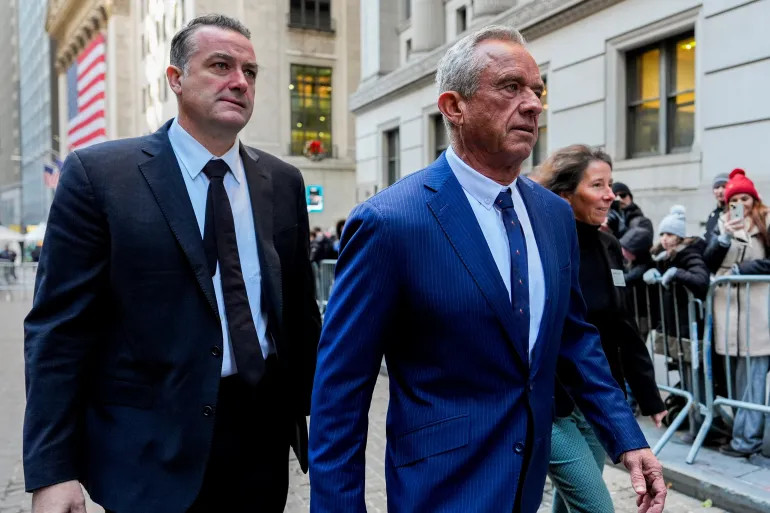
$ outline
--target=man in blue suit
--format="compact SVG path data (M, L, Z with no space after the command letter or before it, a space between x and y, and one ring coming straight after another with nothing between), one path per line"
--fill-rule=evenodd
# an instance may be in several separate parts
M385 461L389 512L535 512L540 504L549 456L556 373L591 422L612 459L628 466L640 511L662 512L666 491L662 473L609 370L596 330L584 321L584 304L578 284L578 250L573 213L568 204L518 173L536 141L543 82L519 32L500 26L486 28L459 41L445 55L438 67L439 107L450 130L451 147L426 169L410 175L354 209L343 232L335 286L329 302L320 343L312 403L310 445L311 512L363 512L367 414L382 356L386 359L390 380Z

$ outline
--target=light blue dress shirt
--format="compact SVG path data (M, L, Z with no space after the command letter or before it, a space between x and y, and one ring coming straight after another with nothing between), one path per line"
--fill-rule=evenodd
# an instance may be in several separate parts
M509 301L511 297L511 284L510 249L501 211L493 205L499 193L510 187L514 207L524 233L527 249L530 314L529 351L530 355L537 339L545 305L545 277L533 229L523 200L516 186L516 180L509 185L503 186L473 169L458 157L451 146L446 150L446 157L450 167L462 187L479 224L501 276L508 291Z
M265 358L274 350L266 334L267 328L266 316L262 309L261 300L261 276L257 248L257 241L248 187L242 160L239 153L239 143L237 139L232 148L220 158L229 165L231 172L225 175L224 183L233 214L240 261L248 299L262 353ZM188 192L202 238L204 231L206 203L209 183L209 179L202 171L208 161L217 158L180 126L175 118L168 131L168 137L181 169L183 178ZM223 358L221 376L227 376L237 372L228 330L219 267L217 263L217 269L213 279L215 294L222 326L223 342Z

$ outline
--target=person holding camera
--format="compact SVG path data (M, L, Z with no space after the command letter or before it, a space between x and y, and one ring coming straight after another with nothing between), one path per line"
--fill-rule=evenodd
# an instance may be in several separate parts
M747 298L746 285L739 285L734 293L732 287L720 287L714 293L714 337L716 354L738 357L730 363L735 365L735 398L742 401L765 404L767 374L770 369L770 323L767 316L769 284L752 284ZM725 187L725 199L729 209L720 215L717 225L704 254L704 260L716 277L733 274L770 274L770 242L768 209L762 202L753 183L742 169L734 169ZM739 408L735 416L732 441L720 447L721 453L736 457L749 456L760 451L762 445L764 413ZM747 364L746 356L751 358L751 366Z

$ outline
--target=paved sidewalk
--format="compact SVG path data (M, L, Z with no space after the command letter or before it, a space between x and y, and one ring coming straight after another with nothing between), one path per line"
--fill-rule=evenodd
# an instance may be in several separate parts
M709 499L715 504L742 513L770 513L770 469L752 464L745 458L734 458L720 454L717 449L705 447L701 448L693 464L687 464L685 460L691 447L680 442L677 434L664 447L658 456L664 467L664 477L687 495L701 499ZM643 419L640 424L650 444L654 445L663 433L652 425L648 419Z

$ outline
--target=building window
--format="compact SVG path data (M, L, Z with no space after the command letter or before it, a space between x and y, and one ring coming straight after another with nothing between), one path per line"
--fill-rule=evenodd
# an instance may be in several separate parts
M466 31L467 27L467 9L464 5L456 10L456 34L458 35Z
M694 138L695 90L695 35L691 32L627 53L627 145L629 158L689 151Z
M431 128L433 132L433 157L437 158L449 147L449 140L447 131L442 114L436 114L431 117Z
M331 0L290 0L289 27L304 28L328 31L333 31L331 17Z
M543 75L542 79L545 87L541 96L541 101L543 109L538 118L538 138L533 150L532 156L533 158L533 166L539 165L548 157L547 136L547 122L548 98L547 77Z
M400 172L400 144L399 129L395 128L384 133L385 145L386 168L385 170L386 186L392 185L399 178Z
M405 60L408 61L410 60L412 53L412 42L411 38L406 40L405 45Z
M403 0L404 17L404 20L408 20L411 19L411 14L412 0Z
M291 99L291 145L290 154L295 155L303 155L306 146L312 141L319 141L324 154L331 155L332 143L332 68L298 65L291 65L291 81L289 86Z

